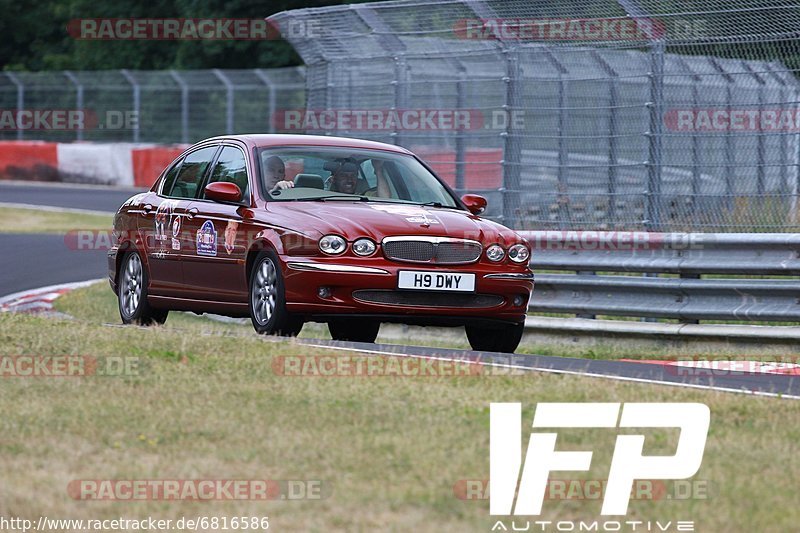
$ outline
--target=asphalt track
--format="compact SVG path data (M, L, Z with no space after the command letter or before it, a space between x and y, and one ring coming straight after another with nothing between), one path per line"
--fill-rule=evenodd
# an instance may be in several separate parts
M369 354L425 358L480 364L493 373L499 368L573 375L580 375L634 382L800 398L800 376L739 373L733 372L715 375L687 375L669 367L658 365L617 361L582 359L550 356L493 354L462 350L378 344L348 343L333 341L302 339L298 343L351 351L362 351ZM75 251L67 248L61 235L19 234L0 234L0 296L43 286L105 277L106 271L105 251ZM66 187L0 183L0 201L106 211L113 211L135 191L116 189L90 189Z
M39 205L110 212L116 212L124 201L141 190L130 188L117 188L97 186L46 184L30 184L15 182L6 182L0 181L0 202Z
M63 283L81 281L100 278L106 276L106 250L71 250L65 244L63 235L47 234L0 234L0 296L40 287Z
M714 375L701 371L697 372L677 370L673 367L642 363L520 354L502 354L439 348L300 339L297 343L349 351L362 351L371 355L387 355L461 362L482 365L482 374L502 374L513 369L572 375L579 375L633 382L677 386L688 388L709 389L724 391L800 399L800 376L733 372L719 372Z

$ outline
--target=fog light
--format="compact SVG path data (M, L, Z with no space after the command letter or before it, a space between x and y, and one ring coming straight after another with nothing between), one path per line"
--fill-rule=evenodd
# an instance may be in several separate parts
M513 305L518 307L522 305L524 301L524 299L522 296L518 295L514 297L513 301Z
M331 295L331 291L330 287L324 286L322 286L318 288L318 296L321 298L329 298Z

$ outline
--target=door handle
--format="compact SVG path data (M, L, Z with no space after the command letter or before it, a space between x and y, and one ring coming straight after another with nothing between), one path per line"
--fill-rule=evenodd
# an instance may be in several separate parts
M194 208L190 208L187 212L187 218L191 219L199 213L199 211L198 209L193 207Z
M144 204L142 207L143 213L146 215L152 212L153 208L154 207L150 204Z

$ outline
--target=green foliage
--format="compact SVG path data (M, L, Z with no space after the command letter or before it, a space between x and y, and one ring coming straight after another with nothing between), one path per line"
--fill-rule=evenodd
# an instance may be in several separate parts
M260 19L285 10L339 4L343 0L278 0L267 2L248 0L38 0L34 2L21 2L17 0L0 0L0 69L37 71L46 70L165 69L197 69L220 68L235 69L280 67L298 65L302 62L289 43L281 40L253 41L222 40L216 41L129 41L77 40L68 34L67 25L71 20L86 18L241 18Z

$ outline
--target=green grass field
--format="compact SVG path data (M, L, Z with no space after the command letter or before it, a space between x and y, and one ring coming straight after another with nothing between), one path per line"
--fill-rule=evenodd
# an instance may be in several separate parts
M58 212L24 208L1 208L0 213L0 232L7 233L54 233L61 234L71 230L111 230L113 221L113 215L108 216L67 212Z
M0 355L79 355L133 357L142 364L140 373L123 377L44 378L3 377L0 386L0 471L0 516L83 518L214 516L269 516L270 531L490 531L487 500L463 501L453 493L458 480L489 478L489 402L523 402L523 439L538 401L653 401L704 402L711 408L712 421L703 464L695 479L710 486L709 495L687 500L632 500L626 520L695 520L697 531L793 531L800 520L795 481L799 478L800 402L786 400L542 374L412 378L400 377L285 377L273 372L272 363L277 356L325 355L327 350L256 336L248 325L224 324L185 314L173 314L162 328L111 327L119 322L113 296L105 283L69 294L57 301L57 309L74 317L70 320L0 313ZM70 481L81 479L281 479L321 481L327 498L292 501L182 501L98 502L73 500L66 491ZM592 472L560 475L559 479L605 478L616 432L608 430L566 430L560 448L595 450ZM544 519L599 520L600 501L546 501ZM646 453L672 454L677 439L674 430L647 430Z

